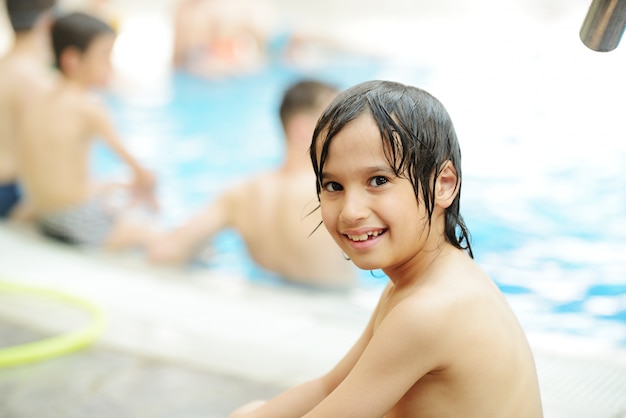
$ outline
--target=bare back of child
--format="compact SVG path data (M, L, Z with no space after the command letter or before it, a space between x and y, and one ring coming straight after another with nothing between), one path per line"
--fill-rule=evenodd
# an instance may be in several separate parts
M21 121L24 110L46 90L54 81L53 73L49 70L49 59L51 55L49 49L49 25L55 0L6 0L6 7L14 34L13 42L6 54L0 58L0 217L22 218L25 214L18 178L19 165L16 147L19 142L19 132L18 125Z
M62 75L61 79L25 112L19 147L21 177L27 196L34 209L39 227L46 234L64 241L91 246L104 246L114 249L147 244L156 234L150 227L127 221L116 210L109 206L91 178L89 161L91 142L97 138L102 138L122 160L130 166L134 175L131 191L139 198L151 199L155 180L148 171L144 170L122 145L114 129L105 106L88 90L92 87L104 86L110 76L111 68L109 58L115 37L112 29L102 21L81 13L74 13L58 19L53 26L52 35L56 61Z
M314 196L314 178L310 172L288 172L278 170L261 174L226 193L221 197L229 202L225 205L230 207L230 226L234 228L244 241L251 257L262 268L277 273L282 277L292 282L325 287L344 287L354 285L356 272L352 264L348 262L324 229L318 227L321 221Z
M255 402L234 412L231 417L423 417L502 417L537 418L543 415L537 376L532 353L521 326L498 288L473 260L468 231L459 211L461 182L460 150L450 117L439 101L423 90L393 82L373 81L360 84L340 94L326 110L317 124L311 149L324 225L342 249L358 267L365 269L381 268L390 279L364 332L344 358L328 374L288 390L267 402Z

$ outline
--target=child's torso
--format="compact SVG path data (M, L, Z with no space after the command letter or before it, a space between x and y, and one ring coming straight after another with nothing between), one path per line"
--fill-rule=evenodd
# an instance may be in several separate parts
M461 416L500 417L541 417L541 407L534 361L524 333L506 301L495 285L471 262L462 261L459 265L438 270L426 285L418 284L397 293L386 291L381 301L375 323L374 333L383 319L400 303L420 304L439 299L435 305L444 308L433 313L433 320L446 330L446 338L433 342L440 354L440 364L425 375L420 377L388 414L386 418L413 416L426 417ZM420 353L416 351L415 356L419 359Z
M56 92L33 104L27 115L24 133L19 145L21 172L27 194L38 212L47 212L65 208L81 203L90 196L89 165L90 140L94 134L84 106L88 104L76 93Z

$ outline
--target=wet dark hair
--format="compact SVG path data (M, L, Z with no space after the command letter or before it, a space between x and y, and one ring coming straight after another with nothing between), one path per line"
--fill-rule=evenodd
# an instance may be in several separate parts
M103 34L115 34L113 28L103 21L97 18L87 14L79 12L75 12L63 16L56 19L52 27L51 34L56 66L59 67L60 57L63 51L69 47L76 47L81 53L86 51L95 38Z
M312 112L317 111L330 100L330 97L334 96L338 93L338 89L334 86L321 81L313 80L301 80L289 86L285 92L279 108L279 113L282 124L285 125L293 115L303 112Z
M445 211L445 234L447 241L459 249L465 250L473 258L469 232L460 213L461 179L461 154L452 120L443 105L433 96L427 92L418 88L388 81L369 81L357 85L339 94L326 109L319 119L313 135L310 154L316 177L316 187L319 199L322 187L321 180L331 141L347 124L362 115L370 114L378 127L387 159L396 176L408 178L412 184L417 199L421 193L427 212L430 225L435 202L434 185L445 163L450 160L457 172L457 195L452 203ZM316 156L320 152L319 162Z
M34 27L37 21L43 13L50 11L56 5L56 0L6 0L6 10L13 30L17 33L28 31Z

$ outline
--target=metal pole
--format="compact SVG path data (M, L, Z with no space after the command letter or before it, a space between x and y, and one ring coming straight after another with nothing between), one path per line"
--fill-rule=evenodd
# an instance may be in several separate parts
M580 37L583 43L589 48L595 51L606 52L613 50L618 46L626 24L626 0L593 0L580 31Z

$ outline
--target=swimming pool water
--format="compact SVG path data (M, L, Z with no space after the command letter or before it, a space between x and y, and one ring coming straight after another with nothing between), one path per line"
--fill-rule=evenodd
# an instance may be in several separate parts
M576 87L581 100L575 105L564 96L571 87L567 82L526 86L481 82L471 87L461 80L443 84L428 67L401 67L362 57L305 69L274 62L256 74L221 80L209 80L174 72L147 100L144 94L115 91L105 97L121 134L131 150L158 174L162 225L169 226L182 221L229 184L279 163L282 153L282 134L276 110L284 88L298 78L315 77L330 81L342 88L371 78L387 78L424 87L443 100L456 123L463 153L464 182L461 208L471 232L476 259L502 289L518 312L522 311L527 327L595 338L626 347L626 167L626 145L609 137L620 134L615 112L607 114L590 108L588 102L609 91ZM218 268L276 285L280 280L253 266L236 234L226 231L214 239L215 253L197 268ZM100 145L94 151L94 170L98 176L123 176L123 167ZM383 286L385 275L362 273L363 287ZM484 97L484 103L475 101L478 90Z

